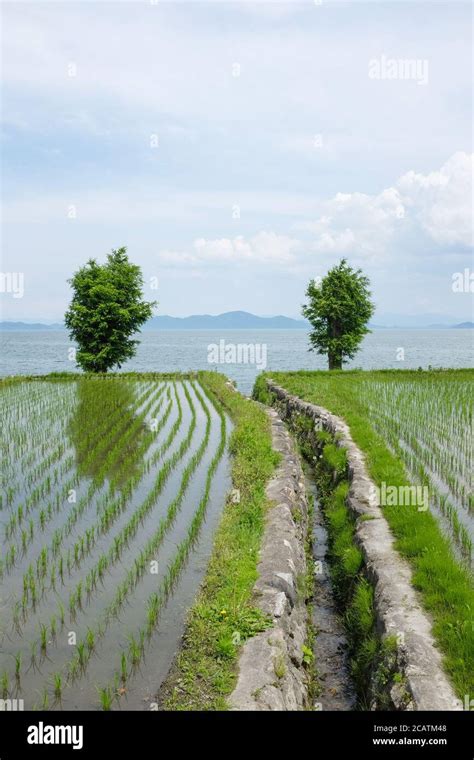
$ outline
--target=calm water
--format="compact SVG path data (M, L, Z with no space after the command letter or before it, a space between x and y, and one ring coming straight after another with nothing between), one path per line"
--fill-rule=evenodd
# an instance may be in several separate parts
M265 345L266 347L266 370L323 369L327 367L325 358L309 351L306 330L190 330L186 331L143 331L136 356L123 367L122 371L181 371L201 369L217 369L232 378L243 393L250 394L256 376L260 370L255 364L235 363L208 364L208 346L225 340L225 346L242 344ZM474 332L468 329L420 330L378 330L367 336L357 357L346 367L370 369L380 368L455 367L468 367L474 365ZM65 331L23 331L0 334L1 355L0 375L25 374L41 374L57 371L74 371L76 365L68 357L72 344ZM404 361L397 360L401 348L404 352ZM265 355L256 353L256 359L262 359Z

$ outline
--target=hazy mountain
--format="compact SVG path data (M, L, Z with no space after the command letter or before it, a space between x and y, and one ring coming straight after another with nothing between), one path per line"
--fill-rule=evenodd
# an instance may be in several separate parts
M65 329L63 325L58 323L48 324L37 323L15 322L2 321L0 324L0 331L22 331L39 330L43 331L48 330L58 330Z
M293 319L282 315L271 317L261 317L242 311L236 311L215 315L193 315L182 318L165 315L155 316L144 325L143 330L158 329L162 330L183 329L259 329L306 329L308 325L305 321ZM0 330L10 331L43 330L52 330L65 329L63 324L48 324L17 322L0 322Z
M285 329L289 328L304 329L308 327L307 322L286 317L281 315L272 317L260 317L244 311L235 311L216 315L192 315L188 317L180 318L163 315L154 317L146 323L143 329L266 329Z
M166 315L155 316L144 325L143 330L157 330L214 329L218 330L239 329L308 329L309 325L305 320L296 319L280 315L269 317L257 316L244 311L234 311L216 315L193 315L186 317L173 317ZM374 323L369 324L372 329L381 329L398 328L402 329L445 328L472 328L474 323L469 321L459 323L459 318L436 314L404 315L386 313L376 315ZM0 321L0 331L65 330L64 325L59 323L49 324Z
M452 327L459 323L460 319L451 315L446 315L435 313L423 313L415 315L403 315L395 313L377 313L374 317L373 326L381 327L416 328L433 328Z

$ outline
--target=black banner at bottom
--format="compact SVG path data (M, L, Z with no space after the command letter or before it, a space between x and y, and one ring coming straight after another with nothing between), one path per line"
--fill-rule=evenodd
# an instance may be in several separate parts
M20 757L93 757L105 751L117 758L125 757L128 751L155 754L172 749L180 754L187 750L224 755L237 750L254 754L260 748L265 752L289 748L294 751L306 744L305 753L358 750L373 757L394 757L398 755L421 758L447 757L472 760L474 753L473 731L474 713L466 712L449 713L427 712L400 713L390 712L373 712L232 713L110 712L0 712L0 760L13 760Z

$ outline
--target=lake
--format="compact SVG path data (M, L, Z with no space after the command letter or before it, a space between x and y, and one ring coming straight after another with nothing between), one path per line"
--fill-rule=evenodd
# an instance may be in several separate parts
M306 330L293 329L281 330L147 330L142 333L136 356L123 367L121 371L182 371L202 369L216 369L232 378L241 392L250 394L256 377L260 370L327 369L326 359L308 350L308 338ZM469 329L376 329L364 339L361 349L354 360L344 367L369 369L388 368L469 367L473 365L474 349L474 332ZM71 350L73 345L65 331L60 330L0 332L1 357L0 375L45 374L51 372L74 371L75 365ZM237 351L239 344L253 347L249 352ZM217 359L219 363L209 363L208 358Z

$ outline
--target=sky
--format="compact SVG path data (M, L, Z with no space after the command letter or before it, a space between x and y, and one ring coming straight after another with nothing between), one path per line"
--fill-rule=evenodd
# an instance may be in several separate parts
M370 276L377 315L449 315L460 320L472 319L472 152L472 8L465 2L358 1L346 2L190 2L95 0L30 2L1 2L2 50L2 318L10 320L60 321L71 295L67 279L90 258L102 261L111 249L126 245L131 259L143 268L145 297L159 301L157 313L181 316L243 309L261 315L299 316L309 279L321 276L343 257ZM452 287L458 273L463 273L464 287Z

